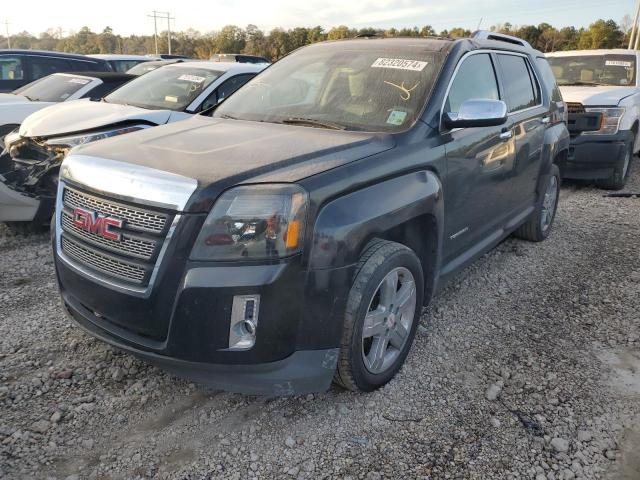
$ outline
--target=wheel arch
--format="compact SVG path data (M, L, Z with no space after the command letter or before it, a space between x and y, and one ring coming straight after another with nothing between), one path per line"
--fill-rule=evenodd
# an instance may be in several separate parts
M357 263L370 241L376 238L393 241L411 248L420 259L425 279L425 302L430 299L436 287L442 241L443 223L443 193L442 184L435 171L423 170L386 180L341 197L327 204L320 212L315 223L309 264L311 270L345 267Z

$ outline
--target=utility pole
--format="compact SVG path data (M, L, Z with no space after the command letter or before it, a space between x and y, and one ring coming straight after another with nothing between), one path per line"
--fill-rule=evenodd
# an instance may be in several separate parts
M637 1L636 11L632 28L628 49L637 48L638 38L640 37L640 33L638 30L638 22L640 18L640 0Z
M5 20L6 35L8 48L11 49L10 35L9 32L9 24L8 20Z
M171 17L170 12L159 12L154 10L152 15L146 15L149 17L154 19L154 32L155 50L156 56L158 53L158 42L157 21L158 19L167 20L168 32L168 52L170 55L172 51L171 42L171 28L170 24L173 19L175 22L175 18Z
M157 13L154 9L153 14L154 15L146 15L149 17L154 19L154 33L155 53L157 56L158 52L158 45L157 24Z

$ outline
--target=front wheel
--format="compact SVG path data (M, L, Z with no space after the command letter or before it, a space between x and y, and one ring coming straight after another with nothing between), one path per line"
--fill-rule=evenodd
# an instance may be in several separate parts
M635 135L627 145L623 157L617 159L611 177L605 179L597 180L596 185L602 189L611 190L620 190L624 188L629 174L631 161L632 161L635 142Z
M554 163L545 178L541 195L536 206L536 210L526 223L519 227L514 233L515 237L534 242L540 242L546 239L549 235L556 215L559 199L561 179L558 167Z
M412 344L418 324L423 301L424 283L421 263L413 251L399 243L378 240L371 242L361 257L355 279L349 294L337 371L334 380L343 387L355 391L372 391L388 383L402 367Z

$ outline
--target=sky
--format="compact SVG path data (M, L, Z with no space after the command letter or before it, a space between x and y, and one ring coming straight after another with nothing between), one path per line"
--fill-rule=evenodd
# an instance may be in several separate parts
M26 31L37 34L51 28L61 28L66 32L79 30L84 25L99 33L106 25L121 35L153 33L153 20L147 16L154 10L169 11L174 19L171 30L185 30L192 28L206 33L229 24L241 26L253 24L265 30L277 27L286 28L321 25L327 29L342 24L358 28L368 26L384 28L431 25L438 31L458 26L474 30L480 25L485 28L507 22L517 25L547 22L557 27L572 25L579 27L588 25L599 18L612 19L618 22L634 10L635 0L385 0L207 0L199 2L179 2L164 0L110 0L106 2L67 0L40 0L20 1L4 0L0 13L0 31L4 34L6 20L11 33ZM166 28L165 20L158 27Z

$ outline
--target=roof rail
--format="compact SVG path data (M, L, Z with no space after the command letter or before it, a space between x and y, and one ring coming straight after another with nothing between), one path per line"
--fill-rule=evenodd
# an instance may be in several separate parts
M478 30L472 34L471 38L479 40L489 40L500 41L509 43L527 48L533 48L530 43L520 38L496 32L489 31L483 30Z

